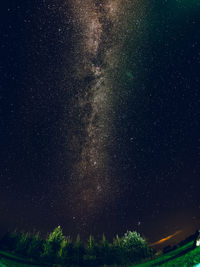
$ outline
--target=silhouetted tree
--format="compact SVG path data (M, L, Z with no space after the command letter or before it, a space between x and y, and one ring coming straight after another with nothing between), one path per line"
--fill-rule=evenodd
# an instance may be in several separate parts
M129 231L122 237L116 236L113 240L112 245L108 242L104 234L103 235L101 240L97 243L95 241L93 236L91 234L85 245L82 243L79 234L73 244L71 239L64 236L60 226L57 226L53 232L49 234L45 241L41 239L39 233L32 235L28 233L18 233L17 231L5 234L0 241L0 245L2 249L13 251L19 254L45 263L56 264L63 266L83 266L92 267L102 265L110 265L114 264L123 265L133 263L146 258L152 256L153 251L149 246L145 239L141 237L138 233Z
M122 240L124 239L120 238L117 234L113 240L112 248L111 252L113 261L115 264L123 264L124 262L124 252L122 244Z
M90 235L87 243L85 247L85 254L83 258L84 260L84 264L87 266L96 266L96 262L97 256L96 258L97 247L93 236L91 235Z
M85 250L84 248L84 244L81 242L80 235L77 235L77 237L73 245L72 261L72 263L79 266L83 264L83 258Z
M27 251L27 256L30 258L36 259L38 260L39 259L43 249L44 243L44 242L40 237L39 233L37 233L32 236L30 241L29 244Z
M24 232L20 233L20 237L17 242L15 251L18 255L19 254L23 256L26 256L28 253L28 248L31 241L31 235L28 233L22 233Z
M113 263L112 258L112 249L111 245L107 240L105 236L105 234L103 234L101 239L98 245L98 250L97 255L98 263L102 265L105 264L111 264Z

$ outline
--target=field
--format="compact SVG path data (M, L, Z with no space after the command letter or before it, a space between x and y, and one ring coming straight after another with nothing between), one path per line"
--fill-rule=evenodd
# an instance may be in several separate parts
M161 255L154 259L150 261L135 265L130 266L133 267L144 267L157 266L170 267L174 266L181 267L186 267L186 266L190 267L198 265L199 262L200 264L200 248L192 249L192 243L194 242L190 242L185 245L175 250L165 254ZM40 265L36 263L31 263L22 258L3 251L0 251L0 267L41 267L45 265Z

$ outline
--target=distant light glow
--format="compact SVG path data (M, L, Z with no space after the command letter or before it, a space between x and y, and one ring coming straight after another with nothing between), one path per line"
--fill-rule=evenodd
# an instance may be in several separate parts
M164 243L165 242L169 240L182 232L180 229L179 231L177 231L173 234L161 239L162 240L160 240L156 242L151 244L153 246Z

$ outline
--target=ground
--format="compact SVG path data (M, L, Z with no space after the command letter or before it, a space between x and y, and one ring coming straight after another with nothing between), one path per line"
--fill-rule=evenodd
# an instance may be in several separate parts
M148 267L152 266L175 267L189 267L196 266L199 262L200 264L200 249L199 247L194 249L192 249L193 241L192 241L181 247L180 247L175 250L168 253L162 255L151 261L146 262L142 264L134 265L134 267Z

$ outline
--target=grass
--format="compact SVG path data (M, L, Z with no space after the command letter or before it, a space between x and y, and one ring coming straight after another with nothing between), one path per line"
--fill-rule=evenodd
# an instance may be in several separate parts
M0 267L42 267L42 265L37 264L30 261L28 261L23 258L10 253L4 251L0 251ZM43 266L44 267L44 264Z
M135 267L149 267L153 266L174 267L191 267L197 265L200 261L200 249L199 247L194 249L192 249L193 241L192 241L181 247L180 247L175 250L165 254L163 254L156 258L150 261L142 263L137 265L132 265Z
M165 254L163 254L152 260L135 265L132 265L132 267L149 267L153 266L174 267L191 267L197 265L200 261L200 247L193 249L192 248L193 242L189 242L183 246L178 248L175 250ZM0 267L41 267L45 265L39 265L39 264L28 261L22 258L7 252L1 251L0 252Z

